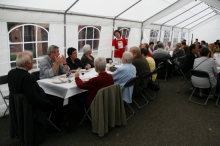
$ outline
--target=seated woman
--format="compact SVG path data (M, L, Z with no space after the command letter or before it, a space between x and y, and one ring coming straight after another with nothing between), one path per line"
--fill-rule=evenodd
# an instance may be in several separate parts
M133 58L133 54L130 52L124 52L122 56L122 58L121 60L123 65L114 72L113 71L112 77L113 75L114 82L120 84L121 88L123 87L128 80L136 76L136 69L132 64ZM127 88L123 91L122 95L123 93L123 100L127 102L128 103L132 103L133 86L128 88ZM110 69L109 67L108 70Z
M92 50L90 46L90 45L87 44L83 46L83 55L81 59L81 63L82 62L85 67L86 65L86 68L93 68L94 66L94 57L90 54L92 54Z
M140 49L144 49L148 50L148 54L146 54L150 57L152 57L152 53L150 53L149 49L150 49L148 44L146 43L144 43L139 46Z
M152 72L155 70L156 66L156 64L153 58L149 56L148 55L148 50L144 49L141 49L141 54L144 59L145 57L149 65L151 73ZM152 77L152 81L155 81L156 80L157 74L153 74Z
M78 68L80 68L84 69L85 67L82 63L77 57L77 52L75 48L72 47L68 48L68 49L67 53L69 57L66 59L67 64L69 67L71 71L71 72L75 72Z
M98 57L94 60L94 64L95 70L98 74L98 76L93 78L92 78L86 82L84 82L79 78L79 74L77 71L75 74L75 78L76 84L79 88L88 90L88 96L84 98L86 98L84 105L90 106L90 105L99 89L115 84L114 83L112 75L105 72L106 64L106 59L102 57Z
M210 54L210 52L208 48L202 48L200 52L201 57L200 58L196 58L194 62L193 69L195 70L204 71L208 73L209 74L212 86L213 87L215 87L212 90L212 95L214 95L216 90L217 80L217 74L218 76L216 64L213 58L209 58ZM201 90L200 96L203 96L204 89L208 88L209 87L209 83L208 79L201 78L193 76L191 78L192 84L198 87L199 87L203 88ZM213 96L212 97L213 99Z

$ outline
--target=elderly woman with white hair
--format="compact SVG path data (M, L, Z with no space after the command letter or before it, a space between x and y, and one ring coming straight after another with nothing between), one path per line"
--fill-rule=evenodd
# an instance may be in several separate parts
M88 67L89 68L93 68L94 66L94 57L90 54L92 54L92 50L89 44L87 44L83 46L83 55L81 59L81 61L83 64L83 65Z
M86 98L86 103L82 103L85 105L90 106L90 105L99 89L115 84L114 83L112 75L105 72L106 66L106 59L102 57L97 57L94 61L94 66L95 70L98 74L98 76L93 78L92 78L86 82L84 82L79 78L79 74L77 71L75 74L75 80L78 87L82 89L88 90L88 97L84 97Z
M115 83L116 83L120 84L121 88L123 87L128 80L136 76L136 70L135 66L132 65L133 58L133 54L130 52L127 51L123 53L122 58L121 60L123 65L115 71L112 74ZM132 96L133 90L133 86L130 87L125 89L122 94L123 94L123 100L127 102L128 103L132 103ZM109 68L108 69L109 71Z

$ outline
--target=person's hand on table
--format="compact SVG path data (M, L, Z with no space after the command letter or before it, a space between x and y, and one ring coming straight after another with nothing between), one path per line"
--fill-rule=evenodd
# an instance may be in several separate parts
M75 73L75 77L79 77L79 72L77 70Z
M84 67L87 69L91 68L91 66L92 65L88 64Z
M70 70L71 73L75 73L77 71L75 70Z

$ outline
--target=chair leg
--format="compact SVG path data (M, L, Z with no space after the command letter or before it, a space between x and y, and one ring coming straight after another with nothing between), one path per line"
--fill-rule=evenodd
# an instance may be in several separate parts
M4 113L3 118L6 116L6 112L8 111L8 105Z
M88 114L90 110L90 107L87 111L86 108L87 107L85 107L84 106L85 114L79 125L80 126L83 122L85 120L86 116L90 119L91 122L93 120L91 118Z
M47 119L49 123L50 124L56 129L60 132L62 131L50 120L50 119L52 115L52 111L51 111L48 118Z
M201 105L206 106L207 103L211 94L211 91L209 94L205 102L206 103L201 103L191 100L192 96L196 89L195 87L191 95L190 96L190 97L188 101L192 102L193 103Z
M180 93L180 90L187 85L189 81L187 81L183 83L178 89L177 93Z
M128 107L129 107L132 112L132 114L126 119L127 121L136 114L135 113L134 111L129 104L125 102Z
M148 101L142 93L140 91L141 96L145 99L146 103L142 105L140 105L134 100L136 99L132 99L137 106L139 110L140 109L146 106L149 102Z
M154 91L152 91L154 95L153 96L152 98L149 94L148 94L146 90L144 90L148 97L152 100L157 96L157 93Z

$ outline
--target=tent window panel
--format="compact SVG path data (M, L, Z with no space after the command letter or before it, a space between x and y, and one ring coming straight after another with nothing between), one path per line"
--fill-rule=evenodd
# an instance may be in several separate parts
M38 48L37 52L37 56L40 57L47 55L48 42L47 44L47 42L45 43L37 43L37 50Z
M89 44L91 47L92 51L94 51L98 50L100 34L101 26L91 26L79 25L78 28L78 52L81 53L82 51L82 49L85 44Z
M157 43L157 39L159 30L151 30L150 33L150 42L154 42L155 45Z
M181 37L181 41L185 39L186 32L182 32Z
M167 46L168 40L169 42L170 35L170 31L166 31L165 29L163 42L164 46Z
M175 46L178 42L178 40L179 32L174 32L173 45L174 48Z
M9 22L7 23L8 29L8 33L10 53L10 62L11 68L14 68L15 66L15 61L17 54L23 51L27 50L32 52L33 54L33 58L35 61L33 69L34 68L39 68L38 61L40 58L37 57L42 56L43 56L47 54L47 50L49 42L48 43L49 37L48 32L49 28L49 24L26 24L14 22Z
M24 26L24 42L34 42L36 37L35 34L36 36L35 30L36 32L35 26L29 25L31 26L27 25L29 26Z
M124 27L118 27L118 29L121 33L121 36L126 39L127 43L128 43L130 31L130 28Z

